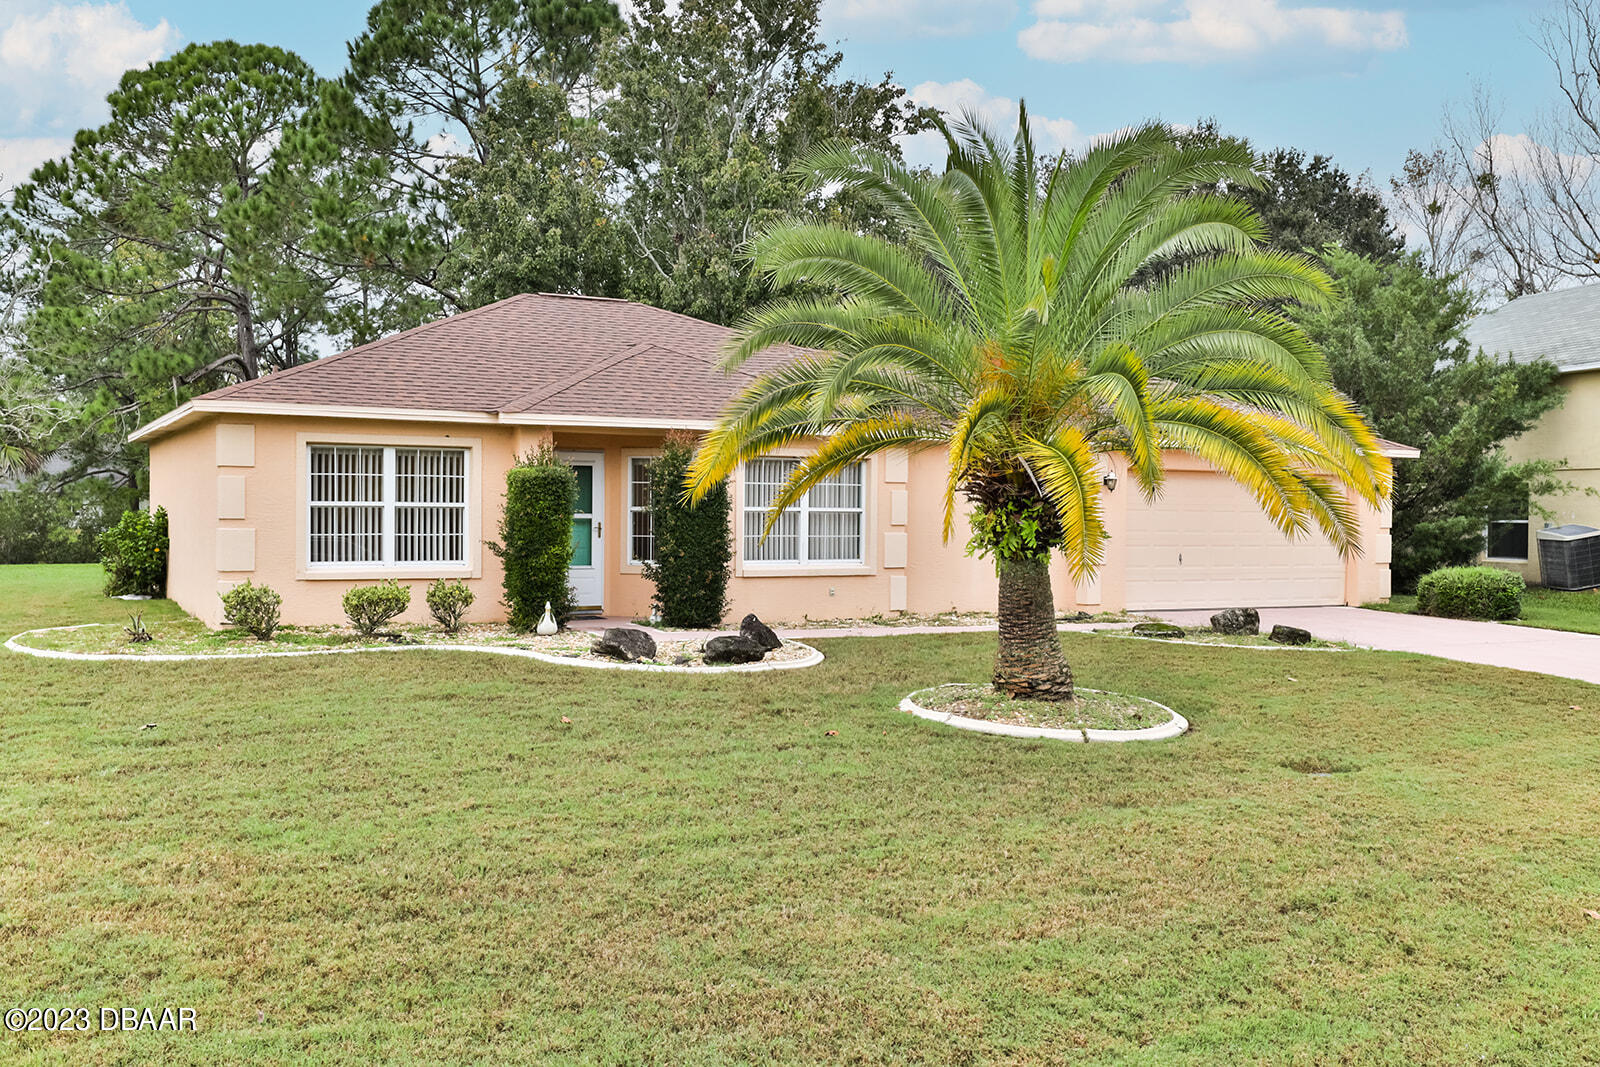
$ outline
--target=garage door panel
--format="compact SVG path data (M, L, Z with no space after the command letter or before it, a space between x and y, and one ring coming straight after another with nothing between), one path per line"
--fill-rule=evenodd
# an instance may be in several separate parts
M1157 502L1136 501L1130 506L1129 525L1122 549L1126 554L1126 603L1131 610L1238 605L1274 607L1343 603L1345 564L1335 548L1319 535L1290 541L1262 514L1252 495L1220 475L1208 472L1171 472Z

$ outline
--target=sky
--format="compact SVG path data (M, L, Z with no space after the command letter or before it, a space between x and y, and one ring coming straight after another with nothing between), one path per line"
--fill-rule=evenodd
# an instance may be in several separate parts
M1368 172L1381 187L1399 168L1409 147L1426 148L1437 139L1445 107L1465 101L1480 84L1492 92L1504 110L1502 133L1519 134L1540 110L1556 104L1553 72L1533 41L1539 18L1551 8L1542 0L1393 0L1389 3L1283 0L825 0L823 37L844 52L847 74L875 80L888 72L920 102L948 109L970 107L1001 125L1014 121L1016 101L1026 99L1041 146L1072 148L1101 133L1151 118L1186 124L1213 117L1226 132L1248 136L1257 147L1290 146L1329 155L1352 173ZM0 0L0 187L10 186L40 162L67 149L75 130L104 120L104 98L125 68L147 64L193 42L227 37L271 43L297 51L325 75L340 72L346 43L363 25L368 0ZM937 162L932 134L905 146L914 162Z

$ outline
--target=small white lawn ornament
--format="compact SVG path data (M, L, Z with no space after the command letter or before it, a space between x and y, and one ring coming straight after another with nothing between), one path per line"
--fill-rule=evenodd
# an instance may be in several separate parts
M536 627L536 634L543 636L555 635L560 628L553 616L551 605L547 600L543 614Z

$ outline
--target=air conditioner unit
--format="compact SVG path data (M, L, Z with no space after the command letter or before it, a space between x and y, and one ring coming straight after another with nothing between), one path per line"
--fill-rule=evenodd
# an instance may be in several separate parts
M1541 584L1548 588L1560 590L1585 590L1600 587L1600 529L1583 525L1570 524L1537 530Z

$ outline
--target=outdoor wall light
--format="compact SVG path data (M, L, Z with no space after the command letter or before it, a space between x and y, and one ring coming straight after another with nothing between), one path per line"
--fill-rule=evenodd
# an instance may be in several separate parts
M1102 478L1102 482L1108 492L1114 492L1118 483L1118 479L1114 471L1108 473Z

